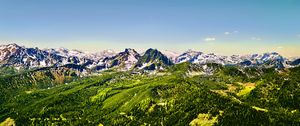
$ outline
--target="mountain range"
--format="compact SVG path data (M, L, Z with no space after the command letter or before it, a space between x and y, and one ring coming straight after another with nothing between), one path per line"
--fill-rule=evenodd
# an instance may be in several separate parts
M275 52L269 53L258 54L225 56L212 53L205 54L205 53L198 51L189 50L180 54L169 51L159 51L159 50L150 48L143 53L139 53L133 49L128 48L121 52L117 53L112 50L105 50L101 52L93 53L88 53L76 50L70 50L63 48L51 49L28 48L15 44L10 44L6 45L0 45L0 66L3 67L8 66L13 67L17 69L29 69L46 67L57 66L61 66L73 64L74 65L79 65L84 68L96 71L111 69L115 69L123 71L132 70L144 70L148 71L155 70L162 70L171 65L185 62L189 62L193 64L198 64L203 65L209 63L214 63L222 65L234 65L246 67L264 67L271 68L269 67L278 68L287 68L297 66L300 64L300 59L290 59L286 58Z

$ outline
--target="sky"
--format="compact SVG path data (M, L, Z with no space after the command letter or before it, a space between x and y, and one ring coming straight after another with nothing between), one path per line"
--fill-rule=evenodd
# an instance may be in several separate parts
M93 52L107 49L122 50L125 48L133 48L137 50L145 50L149 48L156 48L162 50L183 51L191 49L208 53L214 53L226 55L272 52L278 52L286 56L300 56L300 0L75 0L0 0L0 44L15 43L29 47L52 48L64 47L71 49L76 49Z

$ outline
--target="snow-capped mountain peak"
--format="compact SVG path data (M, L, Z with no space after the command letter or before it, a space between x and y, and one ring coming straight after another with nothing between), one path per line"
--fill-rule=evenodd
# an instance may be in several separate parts
M134 68L144 69L150 70L159 69L163 69L167 66L184 62L189 62L195 64L201 64L214 63L224 65L239 65L247 67L273 67L280 68L291 67L299 65L300 59L293 59L293 60L285 58L276 52L257 54L245 55L241 56L237 55L227 56L218 55L213 53L209 53L207 54L202 52L190 50L184 52L180 55L177 53L170 51L160 51L156 49L148 49L142 56L138 52L131 48L127 48L123 51L118 53L112 50L105 50L100 52L94 53L88 53L77 50L70 50L65 48L51 49L28 48L14 44L10 44L6 45L0 45L0 66L8 66L30 68L43 67L54 66L52 65L59 66L69 64L81 65L91 69L101 70L116 67L121 70L128 70Z
M164 50L160 52L162 52L162 53L174 62L175 62L176 58L177 57L181 54L180 53L173 51L168 50Z
M202 52L194 51L190 49L189 50L183 53L177 57L175 59L175 63L180 63L189 61L187 62L193 62L199 55L203 54Z

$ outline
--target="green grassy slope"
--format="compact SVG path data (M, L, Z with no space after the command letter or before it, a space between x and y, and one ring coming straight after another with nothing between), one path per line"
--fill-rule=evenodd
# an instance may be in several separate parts
M133 75L128 72L104 72L100 75L96 76L80 78L72 82L53 86L49 88L33 87L22 88L22 85L17 88L1 88L1 95L7 97L0 103L0 123L11 118L18 125L117 125L195 125L204 123L218 125L276 125L287 124L296 125L300 124L299 105L299 86L300 68L294 68L278 74L270 70L266 70L264 75L258 76L254 70L255 75L250 76L241 72L236 68L228 67L214 66L217 72L213 75L204 75L190 76L185 72L195 70L200 71L190 64L185 63L173 66L162 75ZM36 81L37 85L44 81ZM246 89L251 86L251 90ZM247 85L251 82L252 85Z

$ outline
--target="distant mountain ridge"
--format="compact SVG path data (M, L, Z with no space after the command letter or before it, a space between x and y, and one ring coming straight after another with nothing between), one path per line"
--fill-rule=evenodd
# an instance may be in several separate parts
M18 69L23 68L27 69L36 68L48 67L53 66L61 66L69 64L80 65L86 68L98 71L101 70L112 69L112 68L124 71L131 70L155 70L164 69L169 66L185 62L189 62L195 64L201 64L214 63L222 65L237 65L247 67L263 67L286 68L300 65L300 59L296 59L292 60L286 58L275 52L270 53L258 54L242 55L244 56L237 55L227 56L217 55L212 53L206 54L205 53L191 50L189 50L180 54L169 51L162 51L166 53L165 54L156 49L149 48L145 53L141 54L133 49L128 48L121 52L117 53L112 50L106 50L101 52L93 53L86 53L81 51L75 50L69 50L64 48L54 49L49 49L29 48L15 44L10 44L6 45L0 45L0 66L4 67L9 66L14 67Z

